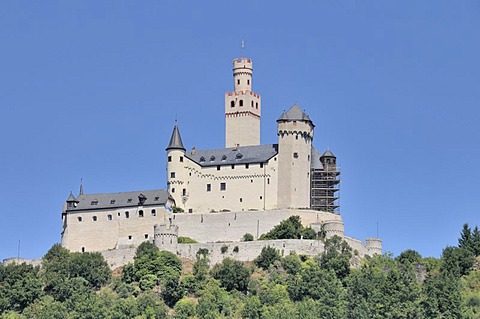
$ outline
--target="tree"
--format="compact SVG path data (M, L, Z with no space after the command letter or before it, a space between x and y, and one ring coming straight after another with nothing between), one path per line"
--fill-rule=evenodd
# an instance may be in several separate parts
M26 317L32 319L62 319L68 317L68 311L66 307L63 303L56 301L50 296L45 296L29 306L23 312Z
M220 281L221 286L225 288L228 292L234 289L239 291L246 292L250 275L250 271L240 262L230 258L225 258L220 265L219 263L213 267L211 273L214 278Z
M254 236L253 235L249 233L245 233L243 237L242 236L242 241L248 242L246 241L252 241L254 240Z
M442 318L451 319L462 318L462 310L463 306L462 301L461 288L459 279L451 272L441 272L441 273L427 277L427 278L423 286L423 292L425 296L423 303L424 312L426 318Z
M414 250L409 249L404 251L395 259L401 264L406 265L414 265L419 263L422 261L422 257L418 252Z
M174 319L187 319L192 318L194 317L196 313L195 304L192 300L188 299L180 299L176 304L174 308Z
M448 272L458 278L469 273L474 263L474 257L473 253L469 250L463 248L451 247L446 247L443 251L442 255L441 264L440 268L441 272Z
M460 236L458 240L458 247L461 248L465 249L473 253L474 253L474 244L473 237L471 229L467 223L466 222L463 226Z
M281 262L282 266L288 274L295 275L300 271L301 267L301 263L300 259L296 253L291 253L291 254L281 259Z
M345 240L340 237L336 235L326 240L325 241L325 249L324 253L320 255L319 261L322 268L327 269L333 270L338 278L342 280L346 278L350 272L350 268L351 248Z
M279 225L275 226L272 230L261 236L260 239L268 240L269 239L299 239L302 233L303 227L299 216L290 216L288 219L281 221Z
M276 261L281 259L281 257L277 249L274 248L269 246L267 246L262 248L261 254L254 260L255 265L262 268L266 270L267 269Z
M473 246L473 252L475 256L480 256L480 231L477 225L475 227L472 234Z

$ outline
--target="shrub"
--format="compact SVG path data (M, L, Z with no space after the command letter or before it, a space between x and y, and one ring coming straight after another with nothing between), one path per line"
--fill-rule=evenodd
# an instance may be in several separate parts
M189 237L184 237L180 236L179 238L178 236L178 243L184 244L197 243L197 241Z
M254 236L253 235L249 233L245 233L243 237L242 236L242 241L252 241L254 240Z

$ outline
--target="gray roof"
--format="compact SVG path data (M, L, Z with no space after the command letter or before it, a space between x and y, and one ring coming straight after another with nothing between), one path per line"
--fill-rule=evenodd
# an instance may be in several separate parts
M321 157L335 157L335 156L330 150L326 150L328 151L325 151Z
M311 155L311 168L316 169L323 169L323 165L320 160L321 154L313 147L312 146Z
M70 194L67 200L65 201L70 202L75 202L76 200L76 199L73 195L71 191Z
M296 102L289 110L285 112L278 118L277 122L280 121L288 121L286 122L295 121L305 121L312 122L313 125L313 123L309 117L300 107Z
M243 164L258 163L262 163L266 162L278 153L278 144L268 144L264 145L246 146L235 148L229 148L210 150L193 150L186 153L186 157L203 167L222 165Z
M179 131L177 122L175 122L175 124L170 141L168 146L166 149L166 150L175 149L185 150L185 148L182 141L181 136Z
M168 194L166 190L145 190L143 191L138 191L115 193L109 193L89 194L79 195L77 199L78 204L73 208L66 210L69 211L94 210L103 209L113 209L123 207L135 207L140 205L139 200L139 196L142 195L146 198L142 206L155 205L161 205L166 203L168 198Z

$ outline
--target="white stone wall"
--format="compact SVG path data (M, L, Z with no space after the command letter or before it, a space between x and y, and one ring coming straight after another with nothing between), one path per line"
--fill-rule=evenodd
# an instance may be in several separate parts
M143 241L153 239L153 225L168 222L167 213L163 205L145 207L141 206L118 209L91 211L74 211L64 215L64 219L65 227L62 236L62 246L72 251L99 251L132 246L137 246ZM155 210L156 216L152 216L152 210ZM140 217L140 211L143 211L143 217ZM128 211L129 218L125 218ZM109 220L109 215L111 215L111 220Z
M277 176L278 172L277 157L272 158L268 163L261 164L259 163L249 164L247 169L246 164L235 164L233 169L231 165L221 165L219 171L217 166L203 167L185 157L182 163L178 162L180 154L167 155L172 157L172 162L167 165L169 192L174 198L178 206L188 213L191 209L194 213L226 210L235 211L262 210L276 208L277 198ZM220 183L226 183L226 190L221 190ZM171 172L175 172L175 178L171 177ZM210 191L207 191L207 184L210 184ZM183 189L186 189L186 196L183 196Z

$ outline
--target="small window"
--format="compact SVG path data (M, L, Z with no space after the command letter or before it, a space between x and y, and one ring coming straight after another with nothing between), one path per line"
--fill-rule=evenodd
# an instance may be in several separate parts
M127 203L131 203L132 202L132 198L128 198L130 199L127 199Z
M116 200L111 200L110 204L115 204Z
M217 167L218 172L221 168L220 167L222 166L218 165L217 166Z
M92 200L91 203L91 205L97 205L98 204L98 200Z
M298 135L295 136L296 140L298 140Z
M144 237L146 239L148 239L149 235L147 234L145 234Z
M127 218L129 218L129 213L127 210L125 213L125 218L129 219Z
M108 216L107 214L107 218L110 222L113 218L113 217L110 213Z
M193 209L190 208L189 211L189 213L193 213Z
M252 183L255 181L252 179L251 182Z
M240 79L237 79L237 85L241 84L240 83Z
M92 220L96 222L97 220L97 216L93 216L92 219Z
M243 198L240 198L240 202L243 202Z
M172 156L168 156L168 162L171 162L172 160Z
M245 164L245 168L248 169L249 169L249 164Z
M183 156L180 156L180 162L183 162L183 158L184 160Z
M250 81L251 80L247 79L247 85L250 85Z
M224 154L221 159L223 161L225 161L227 158L226 154L225 156Z
M310 161L310 155L308 155L307 158L308 161Z
M298 153L296 152L294 152L293 155L294 158L298 158Z
M240 153L237 153L236 158L236 159L240 159L244 156Z
M182 196L186 196L187 194L187 192L185 188L183 188L182 191Z
M260 108L259 107L258 102L256 102L256 109Z
M252 100L251 105L252 109L254 106L254 102Z
M205 162L205 159L202 155L200 158L200 162Z
M260 163L260 168L263 168L264 164L265 163Z
M243 107L243 100L240 100L239 102L239 106L242 107Z
M118 211L117 216L120 216L122 214L119 212Z
M260 196L260 200L264 199L263 198L263 196Z
M83 254L85 251L85 247L82 247L81 250Z
M171 191L173 193L175 193L175 188L172 188Z
M232 163L231 168L234 169L235 167L234 163L233 165Z
M129 234L128 239L131 240L132 238L131 234L130 236Z
M211 184L207 184L206 191L209 192L211 191Z
M226 189L226 183L221 183L220 185L220 189L221 191L225 191Z
M144 213L143 210L140 210L139 213L139 217L142 218L144 217Z
M211 162L215 161L215 156L212 155L210 158L210 161L213 161Z
M156 211L157 210L153 209L151 211L151 216L154 217L156 216Z
M267 183L269 186L270 182L270 178L267 178Z
M154 199L154 201L158 201L159 200L159 196L156 196Z
M82 222L82 220L83 220L81 216L80 216L78 217L77 218L78 222Z
M231 101L230 104L231 107L233 108L235 105L234 101Z
M175 172L171 172L170 176L171 178L175 178Z

